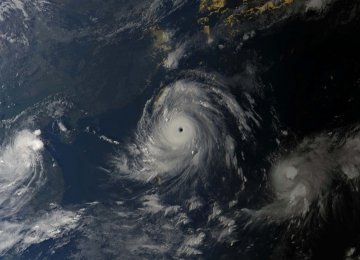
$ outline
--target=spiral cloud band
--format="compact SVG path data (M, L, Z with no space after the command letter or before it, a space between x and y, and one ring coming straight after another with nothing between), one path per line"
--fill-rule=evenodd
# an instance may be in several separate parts
M7 144L0 148L0 213L1 217L5 217L14 214L26 204L34 195L45 181L46 179L43 173L42 157L41 152L44 145L40 138L40 129L33 132L27 130L23 130L16 133L12 140Z
M228 121L234 121L238 132L243 140L250 136L250 127L248 123L251 119L256 121L253 113L247 112L241 107L230 93L224 88L185 80L184 79L162 89L159 94L147 102L133 143L127 146L126 151L119 154L114 160L118 169L132 178L147 182L155 179L160 182L171 180L171 183L178 185L185 182L195 184L199 181L206 183L211 167L223 166L234 169L240 175L237 158L235 152L236 143L228 126Z
M323 134L312 138L306 138L289 154L283 158L279 158L278 162L274 164L270 172L270 184L273 200L257 212L256 216L269 217L274 220L283 220L295 217L305 217L312 211L318 212L325 218L324 211L337 211L337 204L333 202L329 203L328 199L332 194L336 194L336 189L333 184L335 180L343 185L349 185L349 191L353 190L357 192L360 173L360 141L358 132L352 136L342 129L331 137Z

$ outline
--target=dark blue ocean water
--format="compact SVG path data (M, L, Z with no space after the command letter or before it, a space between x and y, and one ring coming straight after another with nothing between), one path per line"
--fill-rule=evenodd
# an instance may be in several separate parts
M357 34L360 24L358 19L348 21L343 17L355 3L346 4L341 1L322 16L312 13L295 15L284 22L270 16L275 25L267 29L259 26L264 23L262 18L246 21L243 26L257 32L249 41L242 42L243 34L231 36L220 31L213 45L205 43L206 36L200 32L198 3L188 2L172 13L173 1L165 1L154 14L159 16L148 21L136 11L147 1L50 1L49 9L40 16L32 16L22 30L21 21L12 21L30 39L28 48L4 43L0 64L0 140L5 142L12 132L26 127L26 117L35 117L36 124L30 128L41 129L50 176L47 185L15 219L31 217L41 212L50 203L75 211L86 208L86 220L72 233L66 234L64 239L51 239L30 246L21 252L14 246L3 259L65 259L73 255L78 258L79 246L88 242L82 237L95 236L88 247L99 245L94 259L150 259L171 259L181 243L174 240L184 234L191 235L200 230L208 234L200 248L204 259L303 259L321 259L332 256L342 257L346 249L355 244L359 223L352 224L354 231L335 218L317 231L307 230L295 230L298 240L292 241L289 221L254 227L248 224L249 219L240 214L244 208L257 210L272 199L268 177L272 162L278 157L287 153L305 137L358 123L359 99L360 39ZM162 203L185 205L184 194L166 194L160 185L152 183L138 183L129 179L115 179L116 172L111 162L113 155L124 150L126 144L134 140L136 131L147 101L158 94L164 86L188 76L193 71L221 76L237 102L242 106L248 93L255 99L255 109L261 119L261 127L251 125L253 137L251 145L238 146L236 152L243 155L246 160L238 156L248 180L245 191L237 199L236 206L225 216L235 216L235 243L216 242L220 234L211 232L219 227L208 219L215 201L224 207L240 188L236 178L227 181L227 188L214 185L222 179L214 177L209 188L204 186L196 192L205 201L202 210L189 213L192 224L179 228L177 223L137 213L143 194L160 194ZM176 69L163 68L162 63L167 54L155 48L153 28L172 31L172 42L189 46ZM121 228L132 225L136 228L130 232L141 232L171 249L164 255L132 251L133 255L126 255L127 243L135 238ZM68 106L60 116L51 116L44 107L47 99L63 100ZM179 234L163 238L153 227L160 228L165 224L176 227ZM241 137L237 132L236 122L228 115L226 123L234 137L241 144ZM123 222L122 217L115 218L117 212L123 213L124 209L134 214ZM14 124L10 121L23 111L27 111ZM214 16L209 23L215 27L220 16ZM215 168L220 177L228 170ZM347 237L340 245L336 242L339 236ZM67 131L60 131L59 122L66 126ZM351 201L357 201L355 195L350 194ZM340 186L339 191L346 193L347 189ZM285 130L289 135L280 135ZM232 1L228 7L236 6ZM102 206L91 206L95 202ZM84 253L83 259L90 258Z

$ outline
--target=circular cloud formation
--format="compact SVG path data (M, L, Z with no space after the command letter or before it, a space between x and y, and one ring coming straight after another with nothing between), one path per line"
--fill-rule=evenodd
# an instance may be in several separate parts
M171 181L174 186L180 185L185 182L195 184L200 181L206 183L213 167L232 168L240 175L241 173L235 152L236 143L231 135L228 125L229 121L236 122L237 131L241 133L243 139L247 139L251 131L248 120L256 120L253 113L247 112L241 108L233 96L223 88L213 86L209 84L203 84L191 81L182 80L162 89L159 94L147 102L133 143L127 146L126 151L119 154L114 160L117 167L121 173L125 173L132 178L147 182L155 179L159 182Z
M0 213L1 217L9 216L15 213L31 200L38 190L46 180L43 170L43 161L41 153L43 149L44 145L40 138L41 131L39 130L32 132L28 130L24 130L17 132L9 143L0 147Z
M286 217L300 215L307 213L311 204L317 199L318 199L322 192L326 190L332 178L332 174L329 168L333 165L330 160L330 158L320 156L315 152L311 152L307 154L293 154L286 159L279 162L273 169L271 175L271 182L276 198L275 202L270 206L272 214Z
M284 220L294 217L305 216L314 208L317 213L324 214L325 210L329 211L337 209L335 203L330 203L332 209L327 208L329 203L327 201L330 194L335 192L332 186L334 181L341 182L345 184L351 183L350 190L357 190L360 173L360 141L358 133L349 137L343 134L335 134L332 136L322 135L312 138L307 138L301 143L290 153L286 156L279 159L273 166L270 171L270 180L269 185L274 199L255 214L264 217L269 217L275 220Z

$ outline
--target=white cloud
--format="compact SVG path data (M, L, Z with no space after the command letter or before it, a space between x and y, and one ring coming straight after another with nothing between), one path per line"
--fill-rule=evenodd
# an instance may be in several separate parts
M69 211L57 209L51 212L46 213L34 220L14 221L4 221L0 222L0 257L10 250L14 250L21 253L23 251L32 245L40 243L47 240L59 238L74 229L78 226L81 215L80 213L76 213Z
M164 62L164 67L170 69L176 69L178 66L180 61L184 55L185 53L185 46L183 45L179 45L174 51L170 52Z

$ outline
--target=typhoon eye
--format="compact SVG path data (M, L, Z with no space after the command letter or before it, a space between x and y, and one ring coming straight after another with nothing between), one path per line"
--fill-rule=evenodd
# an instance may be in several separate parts
M248 117L254 115L250 112L245 113L233 97L225 88L186 81L179 81L159 91L161 93L148 102L138 126L135 144L130 144L128 154L121 153L114 160L119 172L124 174L128 177L147 182L157 178L158 183L162 183L182 189L182 183L191 183L195 185L201 183L205 186L209 186L210 179L217 175L212 172L217 169L231 168L235 172L240 172L235 152L236 139L231 136L226 117L232 117L238 128L239 134L244 139L236 138L239 140L245 140L249 134Z

